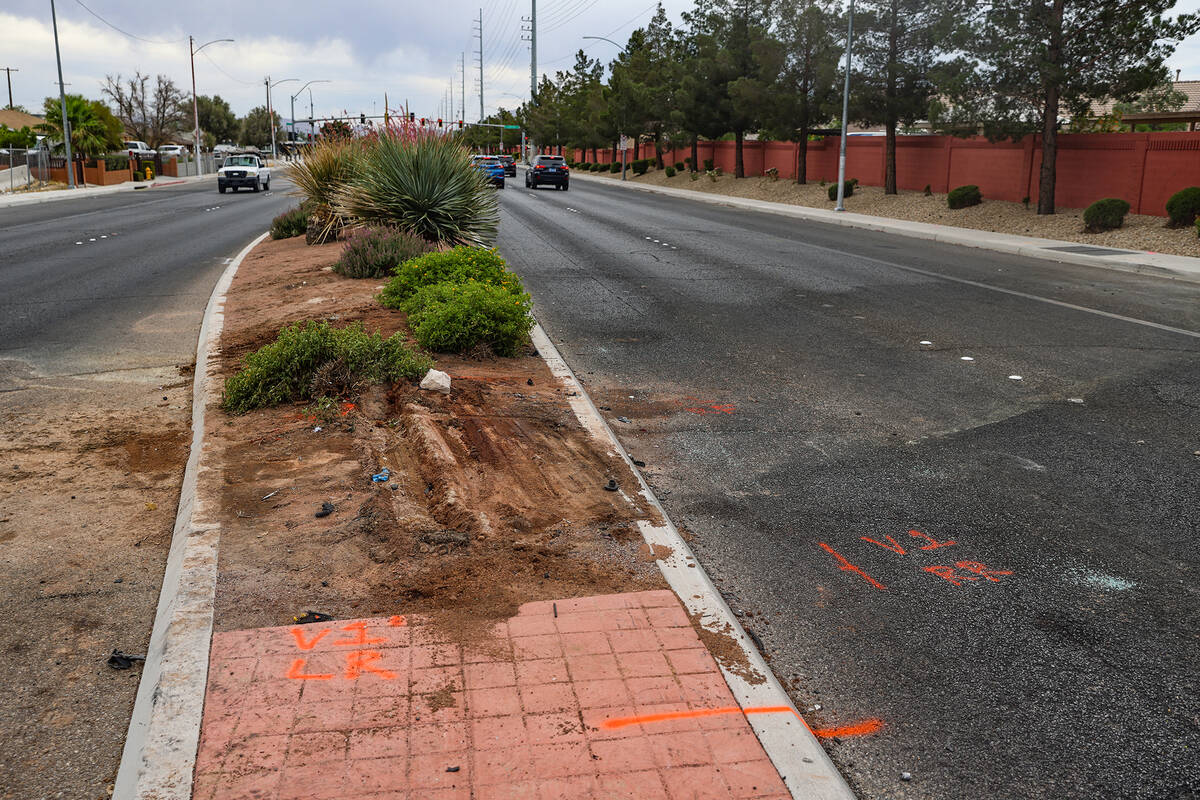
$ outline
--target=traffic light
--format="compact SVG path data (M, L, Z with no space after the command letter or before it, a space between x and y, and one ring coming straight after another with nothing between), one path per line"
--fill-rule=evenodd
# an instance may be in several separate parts
M409 112L408 115L409 122L413 122L415 119L415 112Z
M420 124L423 126L425 126L427 122L426 118L421 118L420 120Z
M365 126L367 122L366 118L365 113L360 113L360 123Z
M437 123L438 121L438 127L441 128L443 127L443 120L442 118L438 118Z
M459 130L463 130L464 124L463 120L458 120L458 126Z

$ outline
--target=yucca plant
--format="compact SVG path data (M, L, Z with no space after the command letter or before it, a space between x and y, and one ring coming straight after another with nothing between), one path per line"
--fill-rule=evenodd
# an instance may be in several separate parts
M290 176L311 210L311 218L315 225L315 233L310 239L310 243L322 243L334 238L347 222L334 206L334 195L345 187L355 172L354 167L363 156L363 148L356 141L322 136L300 160L292 166Z
M441 246L487 246L495 240L499 219L498 200L486 177L470 163L468 152L453 140L425 133L410 139L384 135L363 153L350 184L337 193L335 205L338 213L348 219L372 226L396 228Z

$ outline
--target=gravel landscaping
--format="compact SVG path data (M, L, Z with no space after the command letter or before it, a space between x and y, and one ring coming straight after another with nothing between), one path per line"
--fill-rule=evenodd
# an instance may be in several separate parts
M981 205L953 211L947 207L945 194L924 195L920 192L901 192L896 195L885 195L882 187L860 186L845 201L847 211L897 219L1075 242L1092 245L1186 256L1200 256L1200 242L1194 228L1168 229L1165 217L1129 214L1122 229L1094 234L1084 233L1083 209L1063 209L1054 216L1037 216L1034 203L1028 209L1022 204L984 199ZM763 177L736 179L727 173L713 181L702 173L694 182L685 171L668 179L664 171L652 170L641 176L628 175L629 181L831 210L835 204L827 199L827 185L816 183L801 185L786 179L773 180ZM620 174L588 173L588 175L620 180Z

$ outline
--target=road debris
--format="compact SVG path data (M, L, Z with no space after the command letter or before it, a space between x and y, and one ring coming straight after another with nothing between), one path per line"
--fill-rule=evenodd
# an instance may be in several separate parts
M370 479L374 482L388 482L390 475L390 471L388 468L384 468L378 473L372 475Z
M333 619L330 615L309 610L299 616L293 617L293 622L297 624L309 624L321 622L326 622Z
M322 503L321 510L315 513L315 518L323 518L328 516L334 512L335 508L333 504L327 501Z
M419 385L422 390L435 391L444 394L450 394L451 388L451 381L450 377L447 373L434 369L430 369L421 381Z
M106 662L108 666L115 670L122 670L129 669L135 661L145 661L145 655L129 654L114 649Z

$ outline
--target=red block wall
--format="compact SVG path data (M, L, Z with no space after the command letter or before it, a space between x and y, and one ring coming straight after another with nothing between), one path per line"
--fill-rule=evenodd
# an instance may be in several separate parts
M1184 187L1200 185L1200 132L1160 132L1156 133L1064 134L1058 138L1056 204L1065 208L1082 208L1105 196L1128 200L1134 213L1164 216L1166 199ZM902 136L897 139L897 180L899 189L919 191L927 185L940 194L963 184L978 184L985 198L1021 202L1026 196L1036 201L1041 159L1040 138L1029 136L1020 141L990 142L983 138L963 139L940 136ZM884 136L854 136L847 139L846 178L857 178L862 185L880 186L884 181ZM797 144L790 142L754 142L744 144L743 158L746 176L761 175L769 166L778 169L781 178L795 179ZM830 137L808 144L807 171L808 181L837 181L839 138ZM729 141L699 143L699 162L712 158L725 174L735 173L735 144ZM690 155L690 147L663 153L669 165ZM608 149L599 152L599 161L620 160ZM590 160L592 154L576 151L575 160ZM653 156L652 147L645 150L644 157Z

